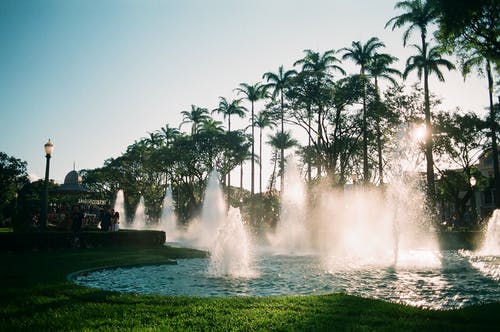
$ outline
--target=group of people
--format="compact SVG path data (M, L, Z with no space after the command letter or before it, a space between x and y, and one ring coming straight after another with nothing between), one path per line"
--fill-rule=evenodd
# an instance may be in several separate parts
M118 211L115 211L109 207L108 207L102 212L101 217L101 221L100 225L101 227L101 231L108 232L115 232L119 230L119 220L120 216Z

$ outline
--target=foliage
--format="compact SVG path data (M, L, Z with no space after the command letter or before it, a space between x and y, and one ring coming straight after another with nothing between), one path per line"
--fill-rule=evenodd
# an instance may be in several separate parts
M16 206L19 193L18 193L22 186L29 182L27 171L27 164L26 162L11 156L8 156L6 153L0 152L0 225L5 223L7 219L12 220L16 213Z
M439 28L436 34L440 42L446 47L452 49L456 52L461 53L476 52L497 65L500 64L500 3L496 0L476 0L472 1L464 0L430 0L435 8L438 15L438 24Z

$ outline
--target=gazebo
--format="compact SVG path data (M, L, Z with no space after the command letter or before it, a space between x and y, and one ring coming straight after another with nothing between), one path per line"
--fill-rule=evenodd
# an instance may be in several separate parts
M95 193L82 186L82 178L77 171L73 169L65 177L63 184L51 191L51 194L56 197L58 202L53 205L51 210L51 214L49 217L54 224L58 224L62 227L67 224L67 217L69 214L73 205L78 204L84 207L85 217L84 223L91 224L97 223L97 217L99 209L98 206L106 203L101 200L96 200L88 197Z

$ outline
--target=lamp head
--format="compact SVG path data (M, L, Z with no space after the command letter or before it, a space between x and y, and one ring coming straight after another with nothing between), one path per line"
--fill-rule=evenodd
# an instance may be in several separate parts
M49 139L47 143L44 146L44 148L46 155L51 156L53 152L54 146L50 139Z
M471 176L470 179L470 183L471 187L474 187L476 185L477 181L475 177L473 176Z

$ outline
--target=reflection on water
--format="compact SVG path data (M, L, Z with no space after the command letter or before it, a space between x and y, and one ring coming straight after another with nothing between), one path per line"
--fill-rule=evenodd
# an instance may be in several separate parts
M500 284L498 276L500 261L499 256L480 256L465 252L445 252L413 251L402 254L396 265L363 262L359 264L351 263L338 259L339 264L325 265L323 260L316 256L256 256L255 269L259 273L251 278L215 277L208 275L209 263L207 259L187 259L179 260L177 265L163 265L110 269L102 270L77 276L74 280L77 284L118 291L146 294L159 294L181 296L259 296L343 293L385 300L415 306L437 309L452 309L474 304L500 301Z

